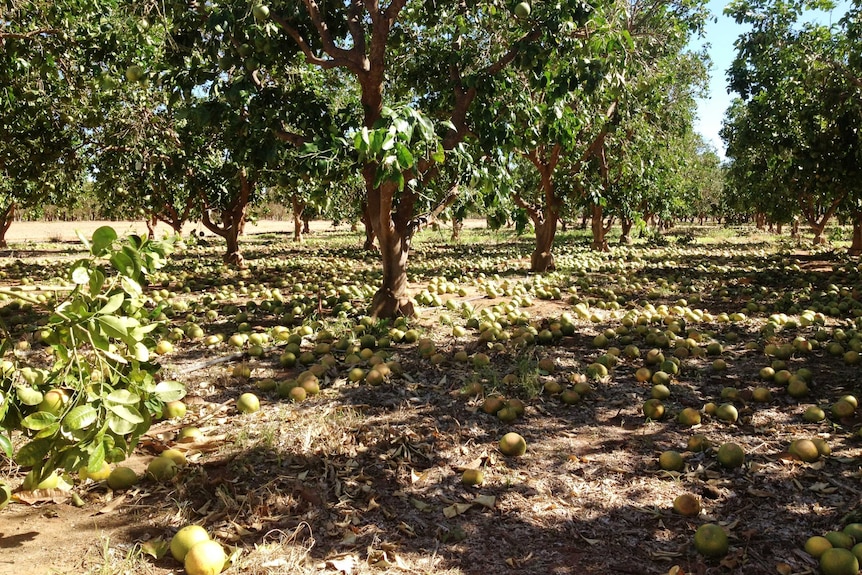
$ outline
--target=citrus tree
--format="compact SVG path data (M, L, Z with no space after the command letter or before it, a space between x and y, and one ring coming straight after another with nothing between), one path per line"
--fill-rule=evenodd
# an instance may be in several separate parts
M353 94L358 105L351 109L352 117L340 116L328 142L321 138L310 138L301 114L285 99L261 117L283 141L302 147L317 139L319 149L347 144L365 184L365 217L377 238L383 271L382 283L371 304L371 313L384 317L413 313L413 306L406 294L407 264L411 238L418 225L415 209L428 195L428 183L440 174L436 168L471 132L470 115L477 94L520 55L542 41L551 47L558 36L574 33L586 18L585 6L579 2L521 7L517 16L504 2L464 2L452 7L409 0L393 0L387 3L354 1L339 5L306 0L300 3L280 0L267 5L233 1L210 6L202 3L171 7L169 22L174 44L181 48L183 74L208 62L241 65L253 77L282 76L297 66L296 56L333 82L344 86L329 109L340 109L344 93ZM438 186L440 205L452 201L453 186ZM438 88L431 92L415 82L418 76L439 82ZM214 68L212 81L221 73Z
M133 449L140 435L148 429L153 417L160 416L164 403L182 398L185 392L181 383L157 380L159 365L151 360L151 351L156 347L152 335L162 325L157 319L162 309L150 305L143 289L148 275L163 265L171 248L169 242L153 242L133 235L120 241L112 228L104 227L94 232L91 241L81 238L89 250L89 257L74 262L69 268L69 277L75 289L59 301L33 299L24 303L31 306L45 307L49 317L38 335L42 343L52 349L53 364L29 365L25 356L14 356L12 341L4 332L0 365L0 448L19 465L31 468L24 486L36 487L56 469L97 471L107 462L121 461ZM11 441L11 431L23 432L23 442L16 446ZM10 297L28 300L27 296L11 291Z
M859 101L860 92L858 58L853 55L854 11L833 27L802 22L802 15L806 9L832 9L829 2L766 1L749 2L740 0L731 4L727 10L737 21L751 26L751 30L737 40L737 56L729 72L730 87L740 94L741 102L729 112L724 133L728 146L728 157L740 167L729 170L731 177L740 178L736 186L755 185L759 170L770 180L773 190L764 190L764 208L772 215L774 205L782 211L773 217L786 218L787 196L795 209L813 230L815 244L824 242L824 228L835 215L853 213L859 199L860 122L862 117ZM760 163L757 171L748 168L753 157Z

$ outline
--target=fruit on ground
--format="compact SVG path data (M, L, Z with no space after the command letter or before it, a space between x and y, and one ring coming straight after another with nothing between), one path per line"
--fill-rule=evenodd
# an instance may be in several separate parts
M697 425L701 423L701 416L699 411L691 407L687 407L680 411L677 418L679 423L683 425L690 426Z
M694 545L696 550L702 555L709 558L716 558L724 556L728 552L729 544L727 535L723 528L716 524L703 524L696 532L694 538Z
M803 418L806 422L815 423L825 420L826 415L824 411L820 406L812 405L807 408L803 415Z
M744 450L737 443L725 443L720 446L717 453L717 459L721 465L727 468L736 468L743 465L745 458Z
M805 543L804 550L815 559L819 559L825 551L833 547L829 540L821 536L813 536L808 538Z
M860 563L862 563L862 542L855 544L854 546L851 550L851 551L855 556ZM2 508L2 504L0 504L0 508Z
M111 472L111 466L105 461L103 461L101 466L96 472L89 472L86 467L82 468L79 472L80 479L91 479L95 481L102 481L107 479Z
M189 550L185 557L184 564L187 575L216 575L222 571L228 559L220 543L211 540L207 540L196 544Z
M850 550L842 548L832 548L825 551L820 558L820 572L824 575L857 575L859 571L859 562L856 556Z
M852 537L853 537L857 544L862 543L862 523L851 523L844 527L843 532Z
M178 470L176 463L171 458L162 456L158 456L151 460L147 468L147 475L160 482L170 480L177 474Z
M483 483L484 479L483 472L479 469L465 469L462 475L461 481L463 485L470 486L479 485Z
M520 435L514 432L509 432L503 436L499 442L499 449L504 455L511 456L521 456L525 454L527 445L525 439Z
M187 460L185 455L182 451L175 449L167 449L162 452L159 456L167 458L171 460L178 466L183 466L187 464Z
M260 403L258 397L252 393L248 392L242 394L238 399L236 404L238 410L242 413L253 413L260 410Z
M195 442L204 437L202 431L198 428L193 426L189 426L184 428L179 432L177 440L179 442Z
M643 412L646 417L653 420L659 420L664 416L665 410L664 406L659 399L652 398L646 401L643 405Z
M854 544L854 539L849 535L840 531L831 531L824 534L824 537L831 543L832 547L838 548L851 549Z
M164 407L163 412L164 417L170 419L183 417L187 413L187 408L184 402L180 400L167 402Z
M480 409L485 413L490 414L495 414L504 407L505 403L503 399L497 396L492 396L485 398L485 399Z
M694 495L686 493L675 498L673 502L673 507L674 511L684 516L693 517L698 516L701 510L701 506L699 498Z
M687 450L694 452L702 452L707 450L710 448L711 444L709 440L705 435L701 434L694 434L688 439L687 444Z
M734 405L730 403L724 403L719 406L716 411L716 417L721 420L730 423L735 423L738 418L738 411Z
M201 542L210 540L208 532L202 527L198 525L189 525L180 529L172 538L170 544L170 550L173 557L179 562L183 562L189 550L197 544Z
M681 471L684 467L684 460L679 452L672 450L668 450L661 453L659 457L659 464L661 469L669 471Z
M817 461L820 457L820 453L815 443L809 439L798 439L791 442L788 452L800 460L806 462L811 463Z
M139 479L137 474L133 469L123 466L118 466L110 473L107 479L107 483L110 488L114 490L126 489L137 483L138 479Z
M834 403L831 409L833 416L837 419L841 419L851 417L855 411L855 406L850 402L845 399L841 399Z

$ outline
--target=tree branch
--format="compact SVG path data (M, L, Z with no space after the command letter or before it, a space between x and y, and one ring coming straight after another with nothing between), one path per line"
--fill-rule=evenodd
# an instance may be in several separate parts
M332 69L338 67L345 67L356 73L355 65L353 61L348 57L346 52L337 48L332 44L333 51L336 55L331 54L326 47L326 43L324 43L324 52L331 58L323 58L316 55L313 51L308 43L295 27L279 16L271 14L271 18L291 37L303 53L308 63L318 66L323 69Z

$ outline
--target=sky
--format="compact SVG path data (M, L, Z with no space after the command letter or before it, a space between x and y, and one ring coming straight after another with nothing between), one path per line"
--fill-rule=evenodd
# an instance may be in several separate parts
M708 52L712 61L712 66L707 98L698 99L698 116L695 127L715 148L723 159L725 147L719 135L724 115L735 94L728 94L726 72L735 56L734 43L741 33L746 32L746 27L737 24L729 17L722 14L729 0L712 0L707 4L716 21L711 19L707 25L704 38L691 43L693 48L709 45ZM816 22L827 24L839 20L849 6L849 1L838 2L838 7L831 13L810 13L806 18Z

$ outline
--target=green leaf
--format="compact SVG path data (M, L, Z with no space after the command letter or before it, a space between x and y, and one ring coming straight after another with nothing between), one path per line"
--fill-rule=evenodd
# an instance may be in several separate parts
M7 458L11 459L13 455L13 447L11 442L7 435L3 434L0 434L0 447Z
M105 333L110 337L124 341L128 345L134 345L135 341L129 334L126 324L121 318L111 315L95 317L97 322Z
M139 411L133 407L125 405L120 405L106 404L106 408L113 414L132 424L138 424L143 422L144 420Z
M89 284L90 280L90 272L87 268L83 267L76 267L72 272L71 276L71 280L77 285L85 285Z
M39 411L40 412L33 413L24 418L21 422L21 426L27 429L38 431L57 423L57 416L49 412Z
M125 299L125 294L121 292L111 296L103 307L94 313L101 315L111 314L119 309Z
M119 389L111 392L105 399L108 402L118 405L137 405L140 401L140 396L125 389Z
M133 260L124 252L118 252L111 256L110 261L111 265L120 273L128 277L134 277L135 273L135 268Z
M121 278L121 283L123 288L126 293L134 297L142 295L143 291L139 283L135 280L131 278L127 277Z
M91 249L89 240L85 237L81 231L77 229L76 228L75 233L78 238L88 251Z
M46 439L39 439L30 442L22 447L15 456L14 460L19 465L29 467L35 466L42 462L45 456L51 448L53 441Z
M29 406L35 406L42 402L43 394L36 389L26 386L18 386L16 389L16 393L20 402L24 405Z
M68 430L75 431L85 429L94 423L98 417L98 410L90 405L80 405L69 411L63 419L63 427Z
M413 167L414 161L414 156L406 146L400 143L396 144L396 155L399 165L404 169L408 169Z
M117 415L110 413L107 419L108 426L111 431L120 436L133 432L137 424L132 423ZM112 450L111 458L115 458L114 450ZM121 450L119 453L123 453Z
M112 244L118 237L116 232L111 226L102 226L93 233L91 251L94 256L101 256L105 254Z
M106 455L106 449L105 442L101 439L97 437L98 441L94 446L88 459L87 472L94 473L100 470L105 459Z
M60 424L58 420L40 430L35 436L35 439L48 438L53 438L60 429ZM55 439L51 440L55 442Z
M105 275L99 269L94 269L90 271L89 285L90 295L93 297L97 296L101 291L104 286L106 279Z
M164 402L174 401L182 399L186 394L185 385L177 381L166 380L158 383L155 388L154 392L158 399Z

